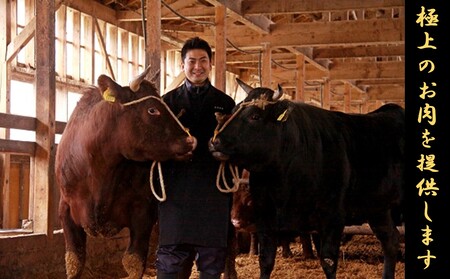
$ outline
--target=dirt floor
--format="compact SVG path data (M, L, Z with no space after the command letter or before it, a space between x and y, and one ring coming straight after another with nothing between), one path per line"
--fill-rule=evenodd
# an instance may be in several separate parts
M377 239L371 235L355 235L351 240L341 246L341 256L339 260L337 276L338 279L380 279L383 267L383 259L380 245ZM310 259L306 260L303 256L301 246L298 242L290 244L293 256L289 258L283 258L281 254L281 249L279 247L274 270L270 279L324 279L325 276L317 259ZM256 255L240 254L236 260L236 267L239 279L259 279L259 274L258 259ZM396 267L396 279L405 279L404 250L404 243L402 242L400 252L402 256ZM156 271L152 268L148 268L144 279L152 279L156 278ZM194 267L191 279L198 279L198 274Z

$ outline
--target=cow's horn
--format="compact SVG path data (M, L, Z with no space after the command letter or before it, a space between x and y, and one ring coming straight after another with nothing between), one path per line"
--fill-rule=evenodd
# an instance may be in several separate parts
M236 80L240 87L241 87L248 95L250 91L254 88L244 82L238 78L236 78Z
M149 72L150 70L150 66L148 66L142 73L137 76L131 81L129 86L130 88L133 92L137 92L139 90L141 82L143 81Z
M283 92L282 88L278 83L278 89L274 91L274 93L272 97L273 101L276 101L280 99L283 94Z

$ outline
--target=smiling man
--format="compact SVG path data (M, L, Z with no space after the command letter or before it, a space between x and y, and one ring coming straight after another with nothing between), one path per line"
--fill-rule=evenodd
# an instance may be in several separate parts
M186 77L182 85L164 95L163 99L178 117L180 121L198 141L197 147L193 154L192 160L188 162L181 162L171 161L163 164L164 178L165 179L167 199L159 204L159 245L156 262L157 274L157 279L189 279L194 260L200 273L200 279L219 279L225 267L226 250L230 219L231 194L222 193L216 187L216 177L220 163L212 157L208 149L208 142L213 134L217 124L215 113L230 114L235 103L232 98L216 88L210 83L209 76L211 69L212 52L208 43L202 39L196 37L186 41L181 51L182 61L181 66Z

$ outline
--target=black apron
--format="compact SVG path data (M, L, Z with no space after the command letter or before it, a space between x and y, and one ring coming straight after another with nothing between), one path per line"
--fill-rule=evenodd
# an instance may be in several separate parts
M183 162L170 161L162 164L167 199L159 204L159 226L160 230L159 245L190 244L211 247L227 247L227 235L230 222L231 194L226 194L219 191L216 186L216 179L220 162L213 158L208 149L208 141L212 136L217 123L214 113L218 112L229 114L235 104L232 98L209 84L205 87L192 91L186 84L164 95L163 99L178 117L185 127L189 128L191 134L197 138L198 144L191 161Z

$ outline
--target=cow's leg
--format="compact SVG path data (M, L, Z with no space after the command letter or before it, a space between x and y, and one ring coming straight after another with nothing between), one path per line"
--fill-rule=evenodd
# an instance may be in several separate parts
M131 225L129 229L130 231L130 241L128 246L122 259L122 263L128 275L127 279L138 279L142 278L145 269L148 251L149 249L149 240L152 229L157 220L157 206L155 201L149 202L145 200L140 202L136 202L131 211Z
M312 234L311 235L312 241L314 244L315 248L317 252L318 255L320 252L321 246L321 242L319 234L315 233L314 233Z
M235 260L238 254L239 249L238 238L238 233L236 229L234 229L234 226L231 226L231 230L234 232L230 232L228 241L227 254L224 273L223 279L237 279L237 274L235 264Z
M314 255L312 247L311 236L309 233L300 233L299 236L303 252L303 256L304 255L306 259L311 259L315 258Z
M280 239L279 239L282 249L282 257L284 258L288 258L293 256L293 254L290 248L290 243L291 241L290 236L280 236Z
M384 256L383 279L393 279L395 276L395 268L400 244L399 243L399 237L400 235L392 219L389 211L381 214L374 214L370 217L369 222L371 228L375 235L381 243L383 251Z
M258 255L258 239L256 233L250 233L250 247L249 254L252 255Z
M257 233L257 236L259 244L259 259L260 275L260 279L269 279L274 267L275 263L276 254L277 246L277 240L275 236L271 234L261 233Z
M70 214L70 208L66 202L60 201L59 208L59 216L64 233L65 243L65 262L67 278L70 279L75 279L80 278L85 264L86 256L86 234L82 227L75 224Z
M321 241L320 242L320 246L319 253L320 263L325 274L327 279L336 279L336 274L338 262L340 242L341 236L344 226L338 223L334 222L330 222L320 233L319 231Z

